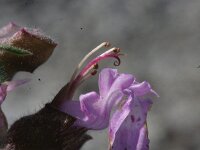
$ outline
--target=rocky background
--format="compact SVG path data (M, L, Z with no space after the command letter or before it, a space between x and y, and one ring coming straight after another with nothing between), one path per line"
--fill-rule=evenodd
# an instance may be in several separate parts
M114 46L119 47L128 55L122 58L122 64L118 69L122 72L126 72L134 74L140 81L146 80L150 82L155 90L159 93L160 98L155 100L148 119L149 127L149 136L151 140L151 150L200 150L200 68L196 68L200 65L200 0L91 0L0 0L0 26L3 26L12 21L18 24L30 27L38 27L57 41L58 45L51 58L32 74L22 72L16 75L16 79L28 77L33 78L31 82L9 94L6 101L3 105L3 109L8 117L9 124L11 124L20 117L37 111L46 103L50 101L64 84L69 80L73 70L82 57L94 47L104 41L109 41ZM107 135L106 131L95 132L89 131L95 139L86 143L82 150L107 149ZM86 82L79 90L76 97L80 94L93 90L97 90L97 77ZM112 67L112 60L99 65L102 67L106 65Z

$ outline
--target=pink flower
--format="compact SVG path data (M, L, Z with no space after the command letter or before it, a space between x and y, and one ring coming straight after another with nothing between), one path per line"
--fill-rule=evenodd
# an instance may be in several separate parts
M14 90L15 88L30 81L30 79L22 79L24 80L9 81L2 83L0 83L0 107L1 105L5 99L7 94L7 92Z
M8 126L6 118L2 110L1 111L1 106L5 99L7 94L7 92L14 90L16 87L26 83L30 80L29 79L26 79L22 80L10 81L8 82L0 83L0 143L1 141L2 143L2 138L3 140L6 135L7 130ZM0 144L1 146L1 143Z
M99 91L98 93L94 91L84 94L80 95L79 100L75 101L71 100L76 89L84 80L88 78L92 75L96 74L97 68L97 63L101 60L105 58L112 57L117 58L118 62L120 62L119 57L122 54L119 54L119 49L114 48L98 56L87 64L77 75L77 69L71 80L65 88L57 95L52 104L60 110L77 118L76 123L75 121L74 126L83 127L94 130L100 130L109 127L109 133L110 149L115 150L149 150L149 141L147 131L147 126L146 122L147 116L148 111L153 102L149 99L147 94L157 95L151 87L149 83L145 81L140 83L136 81L136 78L130 74L120 73L115 69L106 68L101 71L99 75L99 79L98 83L99 87Z

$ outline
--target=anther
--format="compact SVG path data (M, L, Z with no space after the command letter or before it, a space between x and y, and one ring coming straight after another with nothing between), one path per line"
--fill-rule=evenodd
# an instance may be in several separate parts
M94 63L93 69L97 70L99 67L100 66L96 63L95 65Z
M105 42L105 47L107 48L111 46L112 45L108 42Z
M97 74L97 70L95 70L91 72L91 76L92 74L93 76Z
M120 52L120 48L117 48L112 51L117 54L118 53Z

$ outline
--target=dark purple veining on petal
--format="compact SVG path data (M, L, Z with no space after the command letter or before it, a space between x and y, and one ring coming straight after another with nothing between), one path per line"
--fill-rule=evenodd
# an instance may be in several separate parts
M134 124L135 120L135 118L132 114L131 116L131 120Z

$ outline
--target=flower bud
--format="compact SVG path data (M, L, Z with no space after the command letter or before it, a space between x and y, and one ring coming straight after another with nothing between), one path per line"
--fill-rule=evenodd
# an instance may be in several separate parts
M12 78L14 74L18 72L19 71L23 71L32 72L49 58L57 44L52 40L48 37L44 35L37 29L32 29L20 27L12 23L11 23L0 29L0 45L16 47L17 48L23 49L33 54L31 55L25 55L21 56L6 52L0 50L0 58L1 70L4 70L4 74L7 78L7 80Z

